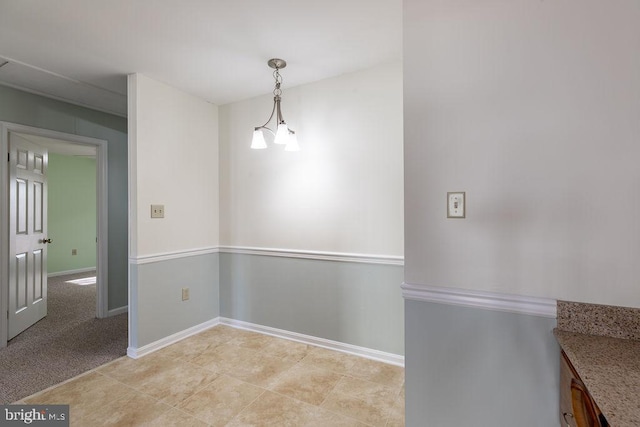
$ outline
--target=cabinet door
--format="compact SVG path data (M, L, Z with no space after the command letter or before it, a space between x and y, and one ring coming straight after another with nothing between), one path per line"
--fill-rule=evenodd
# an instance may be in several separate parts
M586 388L564 352L562 350L560 364L560 419L562 427L608 427L608 423L602 417L599 409L589 394Z
M571 388L571 384L575 376L567 360L566 355L562 351L560 361L560 425L563 427L578 427L575 421L573 413Z
M573 413L576 425L579 427L599 427L601 426L597 416L595 406L586 389L586 388L582 382L576 379L572 379L571 384L571 392Z

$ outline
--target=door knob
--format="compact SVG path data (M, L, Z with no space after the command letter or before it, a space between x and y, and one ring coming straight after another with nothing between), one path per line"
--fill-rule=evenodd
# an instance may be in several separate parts
M52 239L50 238L46 239L42 239L42 243L44 244L48 243L50 244L52 243Z

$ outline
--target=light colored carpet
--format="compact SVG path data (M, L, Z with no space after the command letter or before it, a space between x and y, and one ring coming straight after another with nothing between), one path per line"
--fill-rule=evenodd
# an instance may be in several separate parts
M127 313L104 319L96 319L96 285L80 286L64 282L94 276L95 272L86 273L50 278L48 282L48 315L33 326L11 340L6 348L0 349L0 403L11 403L108 362L126 354L127 342Z

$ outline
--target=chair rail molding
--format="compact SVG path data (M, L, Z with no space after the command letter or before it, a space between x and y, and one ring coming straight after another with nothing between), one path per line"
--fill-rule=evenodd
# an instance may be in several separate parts
M189 257L203 255L218 253L219 252L218 247L208 247L204 248L199 248L160 253L154 254L142 255L135 257L129 257L129 263L138 265L164 261Z
M391 265L404 266L404 256L370 254L348 253L290 249L264 248L256 247L234 246L219 246L219 252L224 253L268 256L275 257L294 258L329 261L362 263L371 264Z
M404 298L408 300L431 302L489 310L531 315L550 318L557 318L557 303L555 299L550 299L493 292L461 289L408 283L403 283L401 286Z

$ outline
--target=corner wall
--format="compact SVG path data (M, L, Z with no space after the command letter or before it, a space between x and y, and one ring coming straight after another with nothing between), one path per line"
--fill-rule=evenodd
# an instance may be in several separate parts
M406 251L405 280L414 287L437 286L445 290L456 289L493 292L498 300L504 294L640 307L637 278L640 274L640 222L636 221L640 203L638 158L640 154L640 57L638 53L640 2L503 0L446 2L429 0L404 0L405 222ZM468 425L471 419L478 425L550 426L558 424L558 348L550 337L555 321L525 314L504 315L481 308L464 308L423 301L406 301L407 426L420 426L424 420L434 420L433 426ZM467 219L446 219L446 191L466 191ZM458 402L454 411L446 402Z
M130 312L130 348L133 352L146 345L173 334L216 318L219 314L218 267L218 107L140 74L132 74L128 81L129 116L130 244L129 250L130 284L130 301L135 306ZM165 218L150 218L151 204L164 204ZM185 286L190 289L190 299L182 302L182 290Z
M637 219L640 208L640 172L636 159L640 157L640 56L638 52L640 6L638 2L602 2L597 0L549 2L532 0L475 2L471 0L451 2L405 0L405 93L406 239L406 282L510 293L600 304L640 307L637 279L640 275L640 223ZM446 220L446 191L466 191L468 212L465 220Z
M284 79L282 109L289 126L297 132L301 152L286 152L271 145L267 150L250 150L253 127L263 124L272 108L273 96L268 95L220 107L221 261L221 314L226 317L397 354L403 354L403 306L401 294L403 243L402 70L401 63L384 64L369 69L293 88L286 87L286 74L296 72L294 63L282 72Z

